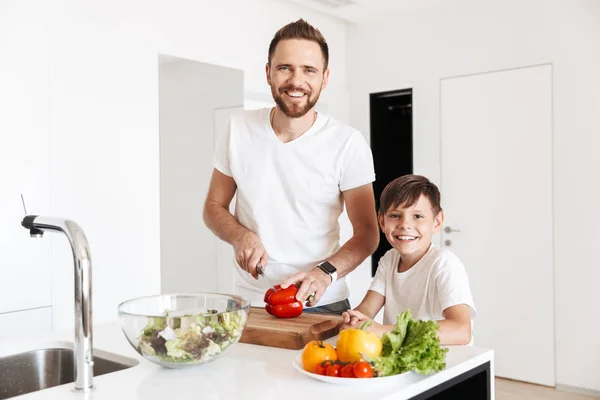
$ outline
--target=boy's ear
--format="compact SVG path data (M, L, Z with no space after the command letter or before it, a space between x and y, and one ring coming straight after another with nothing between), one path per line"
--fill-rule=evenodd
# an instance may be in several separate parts
M434 220L433 232L435 233L439 232L443 224L445 216L443 211L440 211Z
M384 218L382 213L380 212L379 211L377 215L378 217L378 221L381 229L383 230L384 228Z

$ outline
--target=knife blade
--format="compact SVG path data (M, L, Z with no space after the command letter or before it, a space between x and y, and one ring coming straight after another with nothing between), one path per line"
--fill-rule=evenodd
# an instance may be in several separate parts
M269 284L274 291L277 291L274 286L270 280L266 275L264 271L264 267L262 265L258 265L256 269L257 269L257 273L268 281Z

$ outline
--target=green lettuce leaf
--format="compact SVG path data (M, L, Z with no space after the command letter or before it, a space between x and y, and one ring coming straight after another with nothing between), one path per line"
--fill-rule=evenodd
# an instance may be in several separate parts
M167 325L165 318L159 317L149 317L148 320L147 324L144 329L143 331L143 335L148 337L152 336L153 332L156 331L162 331Z
M185 341L181 339L173 339L175 340L170 340L165 343L167 350L167 355L175 359L182 360L189 360L193 359L193 355L183 350L183 346Z
M427 374L443 370L446 366L445 359L448 349L440 347L439 339L436 333L440 326L434 321L414 321L410 309L399 315L393 329L382 337L383 350L381 356L371 358L367 361L372 362L374 369L380 377L399 374L413 370L421 374Z

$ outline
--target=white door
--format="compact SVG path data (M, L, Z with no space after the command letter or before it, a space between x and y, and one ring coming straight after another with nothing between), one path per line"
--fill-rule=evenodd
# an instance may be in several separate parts
M495 349L495 371L497 376L553 386L555 382L553 228L552 201L552 66L546 65L441 80L441 182L442 204L446 214L445 230L442 234L442 244L457 255L466 266L477 311L474 327L475 346Z
M216 250L217 258L217 292L230 294L234 293L234 278L235 258L232 246L220 239L215 235ZM229 107L214 109L214 132L215 138L214 142L216 146L227 125L230 115L235 112L243 109L243 107ZM235 195L230 205L230 212L234 214L236 197Z

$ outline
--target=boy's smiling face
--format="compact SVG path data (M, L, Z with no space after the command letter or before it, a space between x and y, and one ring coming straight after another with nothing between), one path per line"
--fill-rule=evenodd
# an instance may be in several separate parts
M430 247L432 235L440 230L444 218L443 211L434 216L430 200L422 194L417 201L408 207L404 204L388 209L383 216L380 212L378 216L380 226L388 241L400 254L404 260L404 258L410 259L415 262L419 260L427 251Z

